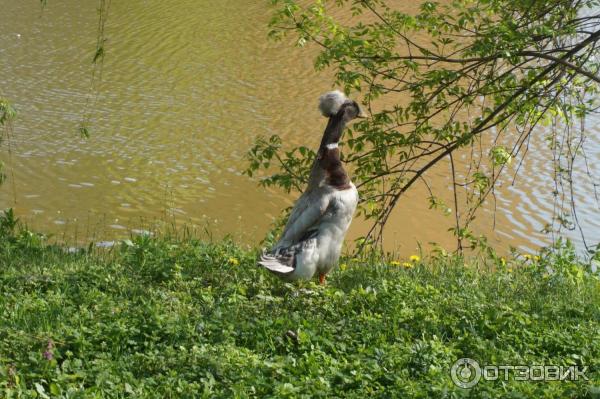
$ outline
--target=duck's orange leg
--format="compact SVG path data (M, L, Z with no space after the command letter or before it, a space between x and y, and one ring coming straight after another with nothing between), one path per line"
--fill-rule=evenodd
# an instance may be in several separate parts
M319 281L320 285L324 285L325 284L325 280L326 274L319 274Z

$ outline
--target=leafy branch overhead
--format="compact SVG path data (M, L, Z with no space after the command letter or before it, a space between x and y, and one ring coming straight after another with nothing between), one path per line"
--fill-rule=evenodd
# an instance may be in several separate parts
M93 66L91 73L91 79L89 92L85 99L82 118L78 128L78 132L82 138L89 138L89 125L92 115L92 111L95 107L95 103L97 100L97 86L102 77L102 69L106 52L105 47L107 40L105 33L105 26L107 21L111 0L98 0L98 6L97 10L98 14L96 49L91 63ZM11 155L11 140L13 129L12 122L17 117L17 112L13 105L7 99L3 98L3 94L0 89L0 146L5 138L8 144L9 159ZM0 185L6 181L7 177L3 170L5 165L0 160ZM46 8L48 4L47 0L39 0L42 10Z
M12 132L12 121L17 115L16 111L10 102L4 98L0 97L0 146L3 142L5 135L9 140ZM0 160L0 186L4 183L7 177L4 171L4 163ZM9 154L10 152L10 146L9 148Z
M516 174L528 150L532 134L547 135L549 163L554 166L557 185L572 191L572 184L561 184L570 179L574 156L585 156L585 126L582 122L589 113L595 111L598 88L598 42L600 38L600 15L593 12L598 0L563 1L456 0L448 3L424 2L415 16L402 12L391 2L379 0L360 1L356 0L315 1L307 6L292 0L271 0L276 9L271 25L271 36L276 39L293 34L298 46L315 45L321 49L315 64L317 69L333 69L337 84L349 92L360 92L372 118L353 126L345 137L344 154L361 194L361 213L374 223L365 242L381 242L384 227L403 194L417 183L426 185L432 205L441 202L429 182L428 173L435 167L447 167L451 180L454 220L452 229L457 236L458 250L466 240L472 245L476 240L469 228L477 210L494 190L500 177L509 171ZM248 154L250 159L249 174L266 173L263 184L298 190L306 179L313 153L304 148L283 149L279 137L260 138ZM577 224L575 204L571 203L556 214L550 228L573 227ZM346 23L332 17L340 8L353 14ZM569 194L556 192L557 201ZM541 124L547 129L534 129Z

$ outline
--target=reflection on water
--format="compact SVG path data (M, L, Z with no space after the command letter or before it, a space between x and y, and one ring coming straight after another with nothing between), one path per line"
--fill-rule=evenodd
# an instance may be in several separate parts
M108 26L108 53L95 107L90 140L80 140L76 132L89 86L90 62L95 44L96 0L66 0L50 3L42 13L36 1L0 0L0 86L2 93L13 101L20 112L15 127L11 160L3 149L0 156L14 172L14 189L9 183L0 189L0 208L12 206L33 228L51 232L67 240L92 238L107 242L136 228L149 228L156 219L208 228L217 234L227 233L256 244L282 209L291 204L294 198L278 191L259 188L256 182L241 174L245 166L244 155L257 135L281 134L287 142L317 144L325 124L315 108L317 96L331 87L331 77L326 73L317 74L312 69L313 50L298 50L285 43L271 43L265 38L269 12L266 2L183 0L179 2L140 0L112 3ZM535 144L515 186L506 185L497 194L496 231L490 232L492 213L481 213L476 228L490 235L493 245L517 245L530 250L548 241L540 231L552 213L552 168L541 142ZM425 188L418 188L403 200L388 229L387 247L413 251L416 242L438 242L450 247L453 242L446 230L453 221L427 208ZM600 216L591 192L578 189L576 200L581 209L580 217L588 231L600 238ZM442 167L433 172L432 182L439 190L449 186L448 172ZM596 142L590 155L597 173L600 144ZM350 233L356 238L367 226L356 221Z

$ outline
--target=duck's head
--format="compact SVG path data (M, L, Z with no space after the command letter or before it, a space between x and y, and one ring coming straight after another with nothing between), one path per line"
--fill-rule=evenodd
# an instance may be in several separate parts
M365 118L366 114L362 110L356 101L349 99L339 90L324 93L319 99L319 109L322 115L329 118L341 116L346 123L356 118Z

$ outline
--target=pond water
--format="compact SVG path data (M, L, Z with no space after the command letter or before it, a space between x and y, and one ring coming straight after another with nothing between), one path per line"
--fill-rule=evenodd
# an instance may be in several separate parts
M266 38L270 10L266 1L144 0L112 1L107 28L107 52L100 84L93 98L89 140L80 139L77 130L90 89L91 61L95 47L97 17L95 0L50 0L43 12L37 0L0 0L0 93L10 99L18 110L9 155L5 141L0 149L0 157L9 171L9 182L0 188L0 208L12 207L31 228L49 233L66 242L108 241L161 224L192 227L220 236L227 234L254 245L262 238L277 215L294 201L295 196L257 186L257 182L241 173L247 165L244 156L257 135L281 134L287 144L307 143L316 146L326 122L316 111L317 96L332 88L331 73L313 71L314 49L296 49L288 43L273 43ZM541 143L534 142L515 186L508 179L497 193L495 221L492 204L478 216L476 230L488 235L493 246L516 246L528 252L548 243L549 237L540 232L553 212L551 159ZM446 229L452 226L452 218L428 209L426 190L422 186L403 198L387 230L386 248L413 254L418 243L436 242L452 249L454 241ZM600 240L599 206L588 183L575 189L580 220L592 242ZM448 189L448 170L443 166L429 174L433 185L442 191ZM599 177L600 143L589 142L591 166ZM358 238L368 225L356 219L348 238ZM578 231L564 232L580 243Z

